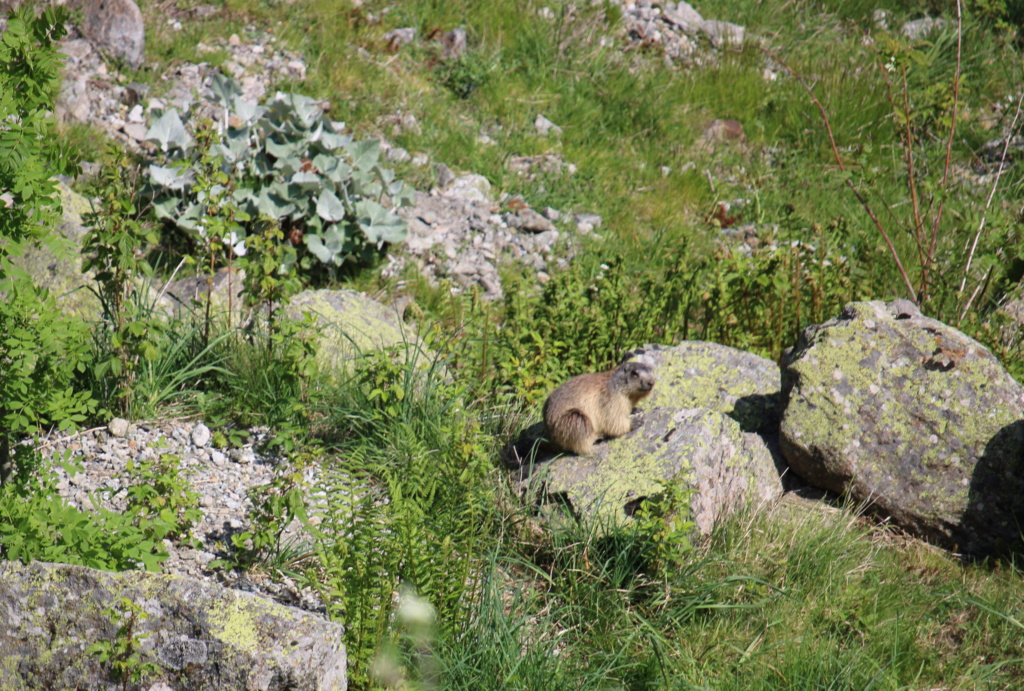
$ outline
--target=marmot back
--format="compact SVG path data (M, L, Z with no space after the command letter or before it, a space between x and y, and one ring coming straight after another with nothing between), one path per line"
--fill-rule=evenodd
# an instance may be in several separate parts
M570 379L552 392L544 404L543 413L547 437L560 448L581 455L590 454L595 441L602 437L612 438L624 435L631 430L630 416L636 404L650 393L655 382L653 369L648 365L630 360L607 372L578 375Z

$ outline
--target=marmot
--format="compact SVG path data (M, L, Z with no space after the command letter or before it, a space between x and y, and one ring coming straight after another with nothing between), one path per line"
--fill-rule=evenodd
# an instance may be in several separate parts
M650 393L655 382L652 368L648 365L630 360L607 372L583 374L573 377L553 391L544 404L543 414L547 438L564 450L580 455L590 454L595 441L602 437L619 437L629 432L632 426L630 416L636 404Z

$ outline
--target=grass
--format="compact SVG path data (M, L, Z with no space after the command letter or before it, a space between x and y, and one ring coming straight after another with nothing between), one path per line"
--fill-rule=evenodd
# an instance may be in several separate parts
M527 271L506 268L506 302L489 306L412 279L403 288L415 298L422 332L441 332L433 354L410 350L368 354L344 378L297 374L281 348L242 332L225 332L205 347L197 335L170 328L138 375L137 415L196 414L227 427L268 423L293 461L324 463L314 555L271 551L262 568L285 568L325 594L331 614L348 626L353 689L407 678L412 689L1014 689L1024 681L1024 575L1013 561L967 563L860 517L855 507L792 507L742 512L721 523L710 538L665 563L651 533L637 527L613 534L588 524L542 525L513 495L495 461L499 444L535 414L546 391L570 373L610 365L621 349L646 341L709 339L777 358L804 326L833 317L847 300L902 297L903 282L869 218L844 185L848 176L865 190L905 258L917 253L908 225L908 178L898 123L879 68L900 45L863 39L875 2L718 3L713 17L742 23L766 45L749 44L697 69L666 70L656 50L623 52L620 13L609 4L552 2L553 21L538 15L542 3L413 0L347 5L328 0L283 4L227 0L215 17L172 31L156 3L142 3L150 22L149 67L134 78L152 82L173 62L200 59L194 46L253 27L270 30L309 62L309 79L296 88L332 102L331 118L346 121L357 135L381 134L380 118L400 110L415 114L421 128L394 136L394 143L463 171L485 174L499 194L522 194L534 206L601 213L603 240L586 240L572 266L541 291ZM992 105L1015 95L1023 76L1017 48L969 10L965 24L962 103L952 161L968 169L982 161L980 147L1001 132ZM944 88L955 72L955 43L948 32L909 55L919 183L930 195L941 167L949 109ZM994 275L963 327L998 346L998 329L983 326L1000 301L1020 290L1014 266L1024 254L1017 199L1024 179L1015 167L1004 176L979 253L979 268ZM948 206L936 257L950 276L962 271L963 245L982 214L984 194L956 185L932 194ZM716 202L741 200L741 222L755 224L763 250L751 256L721 242ZM392 616L394 597L404 582L438 610L428 634ZM733 117L743 123L748 143L708 153L695 146L708 119ZM510 157L551 153L577 166L576 175L543 175L531 182L508 171ZM838 171L819 115L805 89L784 70L765 80L770 52L807 79L824 106L849 174ZM444 64L433 35L459 26L466 28L470 51L459 61ZM961 301L952 280L936 289L933 315L952 320ZM936 11L927 4L905 0L891 6L890 25ZM76 126L63 135L87 156L100 155L95 132ZM418 41L392 52L380 38L387 30L415 26ZM346 278L349 286L394 292L370 271ZM564 129L558 138L538 137L532 122L541 112ZM433 173L406 165L397 171L423 190L431 186ZM997 351L1021 374L1020 351ZM273 491L302 489L284 475ZM481 130L497 143L478 143Z

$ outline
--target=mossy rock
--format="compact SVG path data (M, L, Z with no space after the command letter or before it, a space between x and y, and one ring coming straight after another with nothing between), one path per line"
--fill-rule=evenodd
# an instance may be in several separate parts
M638 359L654 367L658 384L644 402L644 406L682 408L709 408L723 413L736 420L744 431L777 432L781 408L781 370L775 362L748 352L712 342L684 341L675 346L647 345L633 350L626 356Z
M303 313L308 312L314 315L321 337L318 359L320 366L328 370L343 371L346 365L360 354L393 346L405 346L421 349L424 363L432 357L428 349L420 342L411 326L404 324L395 310L352 290L307 290L295 296L287 307L287 314L293 318L300 318Z
M163 683L165 688L294 690L346 689L347 661L343 627L301 610L290 608L252 594L185 577L137 572L109 573L79 566L39 563L26 564L0 561L0 610L5 612L6 626L0 628L0 688L7 690L34 689L101 689L122 688L110 675L110 668L87 649L96 642L116 643L119 625L105 610L119 610L122 598L127 598L144 612L135 622L134 633L139 661L157 665L157 671L145 677L145 688Z
M758 435L742 431L738 423L721 412L705 408L678 409L658 407L634 415L634 431L623 437L598 443L592 455L583 457L545 449L535 464L522 469L522 485L538 488L543 500L567 503L575 514L595 517L605 526L620 525L631 517L644 499L661 496L670 482L691 493L690 500L690 518L700 533L708 534L721 516L742 505L772 502L782 493L779 471L767 446Z
M688 342L672 347L649 345L629 351L625 359L634 359L654 367L656 386L633 416L634 430L623 437L598 442L592 455L583 457L562 453L545 441L543 422L530 427L503 451L503 458L524 490L533 489L541 502L558 501L568 504L576 515L596 516L604 525L617 525L629 519L643 499L662 494L670 482L690 492L690 518L701 533L708 534L719 517L743 504L773 502L783 491L781 476L785 470L775 437L779 413L780 373L776 363L742 351L712 343Z
M950 326L921 315L908 301L876 302L849 303L839 318L805 329L795 349L787 357L784 374L786 405L781 427L781 445L792 470L813 485L837 493L846 493L909 532L950 548L976 554L1022 550L1021 531L1024 519L1024 390L985 347Z

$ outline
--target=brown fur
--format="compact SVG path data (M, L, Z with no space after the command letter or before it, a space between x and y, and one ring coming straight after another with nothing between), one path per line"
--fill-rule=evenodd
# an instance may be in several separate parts
M622 436L632 429L630 416L636 404L650 393L655 381L651 367L631 360L607 372L584 374L571 378L552 392L545 403L543 413L547 437L560 448L579 455L591 454L595 441L602 437L610 438Z

